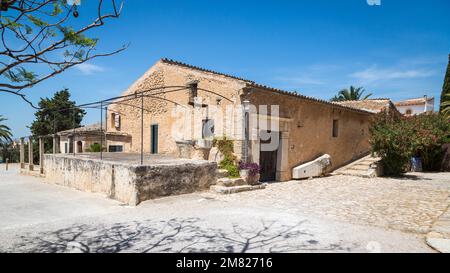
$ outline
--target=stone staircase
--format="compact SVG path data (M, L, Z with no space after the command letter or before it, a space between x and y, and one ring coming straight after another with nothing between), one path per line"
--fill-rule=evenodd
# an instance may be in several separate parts
M363 158L341 168L333 172L332 174L337 175L345 175L362 177L366 178L370 178L377 177L381 176L382 172L380 164L378 164L380 158L369 155Z
M221 194L232 194L242 192L262 189L266 189L266 184L254 185L248 185L244 179L240 178L229 178L229 174L226 170L218 169L216 172L217 181L215 185L211 186L210 189L213 192Z

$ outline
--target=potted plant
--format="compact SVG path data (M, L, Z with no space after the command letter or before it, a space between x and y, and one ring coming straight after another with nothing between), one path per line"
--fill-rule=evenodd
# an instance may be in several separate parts
M240 174L242 178L246 180L247 184L251 185L255 185L259 183L260 175L260 166L256 163L245 163L241 162L239 165Z

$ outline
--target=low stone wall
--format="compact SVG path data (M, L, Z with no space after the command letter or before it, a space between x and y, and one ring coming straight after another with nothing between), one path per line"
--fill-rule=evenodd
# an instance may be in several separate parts
M175 159L171 164L151 164L142 166L138 165L109 161L102 161L95 159L78 158L68 155L45 155L45 179L48 183L52 183L77 189L82 191L104 193L109 197L130 205L136 205L143 201L159 197L190 193L208 189L210 185L214 184L216 179L215 172L217 164L205 161L193 161L188 163L184 162L177 163Z

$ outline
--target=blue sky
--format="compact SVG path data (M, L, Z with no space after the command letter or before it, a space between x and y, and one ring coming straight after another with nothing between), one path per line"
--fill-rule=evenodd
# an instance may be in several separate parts
M387 97L398 100L426 95L439 97L450 50L450 0L381 0L381 6L369 6L365 0L330 0L276 1L253 0L241 1L230 0L224 1L202 0L168 1L126 0L122 16L119 20L113 21L91 35L101 39L99 50L108 51L130 42L130 46L124 53L111 57L98 59L25 91L35 103L42 97L47 97L65 87L69 88L76 103L84 103L119 95L162 56L246 78L275 87L325 99L331 98L337 91L350 85L363 86L377 97ZM0 94L0 114L9 118L8 124L16 137L30 133L26 127L34 118L34 110L18 98L5 94ZM79 23L85 22L96 11L89 1L83 0L80 9ZM99 120L99 111L89 111L84 123L91 123Z

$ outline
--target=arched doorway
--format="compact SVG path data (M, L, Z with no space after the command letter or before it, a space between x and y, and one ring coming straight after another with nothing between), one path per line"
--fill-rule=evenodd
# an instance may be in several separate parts
M79 153L83 153L83 146L82 141L77 141L77 143L76 148L77 146L76 152Z

